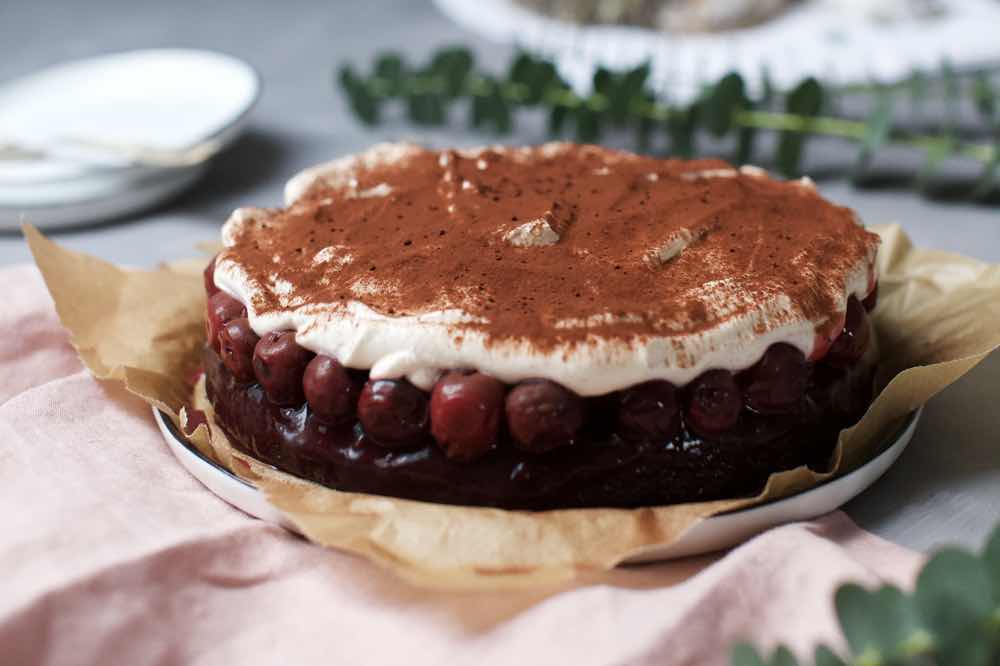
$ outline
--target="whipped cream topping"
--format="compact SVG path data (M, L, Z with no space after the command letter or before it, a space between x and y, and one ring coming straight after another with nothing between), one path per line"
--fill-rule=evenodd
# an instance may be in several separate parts
M388 144L298 173L285 187L287 210L238 209L225 224L214 277L218 287L245 303L255 332L295 329L298 344L379 378L406 378L426 391L447 368L474 368L510 383L537 376L554 380L584 396L598 395L657 378L682 386L710 368L741 370L753 365L772 343L790 343L810 356L821 339L838 333L850 294L864 299L873 285L877 237L861 229L851 212L826 202L811 188L773 180L757 167L733 168L718 160L658 160L595 147L554 144L519 149L496 147L437 153L409 144Z

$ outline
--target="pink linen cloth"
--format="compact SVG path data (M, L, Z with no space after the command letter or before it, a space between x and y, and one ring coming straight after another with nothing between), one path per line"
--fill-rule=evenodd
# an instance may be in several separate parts
M590 664L727 665L732 642L745 639L769 650L778 640L807 655L818 640L842 646L832 607L832 593L840 582L911 584L922 557L862 531L839 511L816 521L777 528L726 554L618 570L559 590L507 593L444 593L412 588L358 557L326 550L243 514L212 495L175 462L155 426L148 407L113 384L97 382L82 369L57 318L38 272L31 265L0 270L5 305L0 311L0 537L0 662L13 665L206 664Z

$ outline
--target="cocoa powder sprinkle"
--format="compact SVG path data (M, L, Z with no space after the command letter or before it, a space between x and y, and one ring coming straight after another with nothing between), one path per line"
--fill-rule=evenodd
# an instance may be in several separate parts
M359 166L349 186L317 183L287 209L265 211L265 222L240 226L223 256L239 263L253 284L267 285L277 277L292 285L295 305L343 308L345 294L386 315L460 308L484 323L464 323L454 328L479 328L489 341L523 339L542 349L584 343L598 337L635 343L652 336L686 335L708 330L776 295L785 294L792 305L783 317L821 321L834 317L844 294L847 276L872 257L879 239L858 225L851 210L833 204L799 184L741 172L722 178L707 174L733 168L721 160L656 159L594 146L553 144L523 149L488 149L478 152L415 150L395 163ZM260 287L253 304L258 314L285 309L288 297ZM317 248L330 248L337 261L313 261L314 252L301 251L304 237ZM378 187L380 196L359 196ZM782 318L770 318L768 326L779 326ZM549 184L563 183L555 194Z

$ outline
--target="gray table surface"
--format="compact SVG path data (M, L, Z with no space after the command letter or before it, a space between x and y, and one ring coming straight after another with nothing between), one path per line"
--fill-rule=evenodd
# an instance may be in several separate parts
M0 82L63 60L134 48L177 46L220 50L248 60L261 74L265 88L245 136L215 162L201 183L172 202L137 217L55 234L58 242L118 262L141 266L191 255L195 242L217 239L219 225L233 208L242 205L279 206L284 180L303 167L364 148L376 141L409 138L433 145L484 143L495 137L474 134L457 122L446 130L425 131L400 123L372 130L359 126L332 85L333 66L349 59L366 68L376 52L393 48L419 59L439 45L458 42L473 45L482 63L498 67L506 64L512 49L485 41L450 24L430 3L381 0L315 2L311 0L231 0L136 3L131 0L32 0L0 2ZM862 526L896 543L922 550L953 542L979 546L1000 515L1000 410L995 408L1000 390L1000 356L996 355L928 404L913 443L883 479L845 508ZM858 190L839 180L821 181L823 194L855 209L869 223L899 221L917 244L955 251L1000 263L1000 208L958 203L929 202L905 190ZM28 251L18 235L0 236L0 264L29 261ZM530 122L507 140L524 143L545 140L540 124Z

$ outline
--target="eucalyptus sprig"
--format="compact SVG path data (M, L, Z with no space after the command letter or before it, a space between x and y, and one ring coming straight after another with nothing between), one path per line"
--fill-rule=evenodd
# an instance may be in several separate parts
M836 592L835 605L838 619L849 648L849 654L843 658L822 644L815 649L814 666L997 666L1000 662L1000 526L997 526L980 555L958 548L945 548L933 556L924 566L918 576L914 593L908 594L889 584L873 590L853 584L842 585ZM732 666L798 666L799 662L786 647L780 646L767 658L763 658L751 645L741 644L734 648L731 661Z
M876 153L888 145L900 145L924 151L926 163L916 177L916 184L925 185L945 160L957 157L975 160L983 170L974 191L977 196L988 196L1000 183L1000 95L985 72L974 73L971 82L945 64L937 79L946 94L947 114L932 132L918 132L899 125L893 111L904 101L917 108L927 96L931 79L919 72L902 84L855 87L846 92L870 95L875 100L870 115L862 120L828 114L843 91L810 78L779 94L764 75L760 93L752 95L740 74L731 73L708 86L690 103L673 103L654 94L649 82L649 64L618 73L600 67L594 74L591 93L579 95L559 75L553 62L525 53L516 56L503 77L477 70L471 51L458 47L439 50L424 66L412 67L397 53L379 55L367 76L344 64L337 79L356 115L366 124L378 124L388 103L402 103L411 122L435 127L447 123L452 106L465 105L471 127L510 133L519 108L539 108L547 114L549 133L559 137L570 131L581 142L598 142L608 130L633 131L639 151L649 151L660 137L665 139L673 156L694 156L699 136L705 133L719 139L732 136L734 161L744 164L755 157L759 131L779 133L772 160L779 171L788 176L800 175L803 150L808 136L835 137L855 143L858 150L853 176L862 178ZM958 130L957 104L966 93L977 107L985 140L969 140Z

